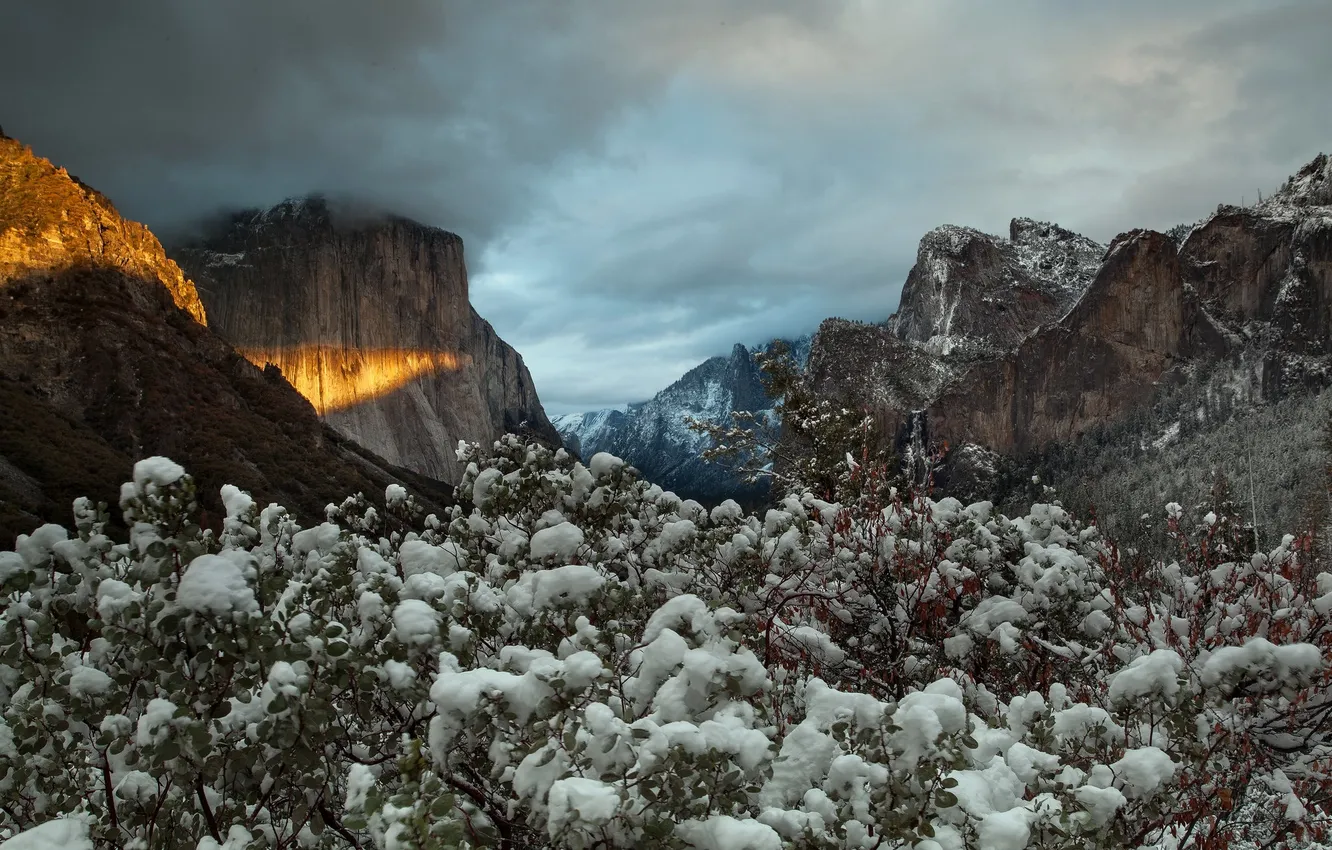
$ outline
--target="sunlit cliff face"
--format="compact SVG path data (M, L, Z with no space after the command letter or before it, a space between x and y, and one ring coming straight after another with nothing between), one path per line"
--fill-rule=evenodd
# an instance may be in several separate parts
M451 352L403 349L350 350L333 346L307 345L276 350L242 349L241 354L261 368L269 362L279 367L286 380L314 406L318 414L322 416L368 402L399 389L418 377L442 371L457 371L472 362L470 356Z

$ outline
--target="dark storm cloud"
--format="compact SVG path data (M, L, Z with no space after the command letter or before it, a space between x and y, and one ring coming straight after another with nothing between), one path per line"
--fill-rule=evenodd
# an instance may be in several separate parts
M610 75L572 37L580 12L561 12L559 4L419 1L297 0L202 3L140 0L130 3L31 3L0 32L0 74L4 77L3 120L9 132L99 184L131 214L163 228L223 206L265 204L313 190L349 194L487 239L508 220L535 176L567 152L593 145L608 113L647 85L631 71Z
M1332 5L1323 0L1185 0L1174 2L891 0L475 0L236 0L205 3L149 1L34 3L6 19L0 34L0 124L108 194L130 215L169 230L220 208L264 204L311 191L347 196L460 232L466 240L477 308L526 356L547 406L563 411L642 398L731 343L811 330L826 315L880 320L893 310L921 233L945 221L1003 233L1012 215L1053 219L1104 241L1125 229L1195 220L1217 205L1266 191L1332 141L1326 82L1332 75Z

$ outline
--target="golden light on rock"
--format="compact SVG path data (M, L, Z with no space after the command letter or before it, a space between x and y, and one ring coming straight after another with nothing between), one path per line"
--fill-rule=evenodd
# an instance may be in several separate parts
M313 405L321 416L371 401L399 389L417 378L442 371L457 371L470 363L470 356L453 352L389 348L364 350L350 350L333 346L308 345L274 350L241 349L240 353L260 368L269 363L276 365L290 384Z

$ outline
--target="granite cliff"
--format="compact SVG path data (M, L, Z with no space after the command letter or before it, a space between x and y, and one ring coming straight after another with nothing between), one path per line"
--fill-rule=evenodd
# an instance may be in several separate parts
M1052 223L1017 217L1010 222L1008 238L950 224L933 229L921 239L915 263L904 285L898 311L881 325L833 318L823 321L813 339L808 369L812 384L823 394L871 409L904 443L912 412L927 408L970 371L999 362L1039 327L1065 317L1092 284L1106 250L1103 245Z
M1141 230L1119 236L1086 294L1065 319L1030 336L1010 355L972 370L929 407L935 436L978 443L1003 451L1035 449L1050 441L1075 438L1090 426L1114 419L1151 400L1162 381L1185 380L1190 364L1220 360L1254 363L1259 396L1271 400L1293 390L1325 387L1330 377L1329 342L1332 338L1332 212L1325 195L1297 189L1280 192L1257 207L1224 207L1191 230L1180 245L1164 235ZM1332 169L1322 156L1297 174L1298 185L1317 189L1332 182Z
M1090 425L1111 419L1150 399L1161 376L1191 348L1185 332L1198 319L1195 301L1186 297L1181 268L1174 243L1162 234L1137 230L1117 237L1089 290L1067 316L1023 339L1015 351L966 371L929 404L931 431L935 438L976 443L1003 452L1035 448L1049 441L1076 437Z
M470 305L462 240L450 233L393 216L370 216L316 198L288 201L268 210L237 213L199 241L172 248L172 255L198 284L214 328L255 364L273 363L335 429L396 464L436 478L456 481L462 472L453 452L459 439L488 441L505 432L525 433L554 444L560 440L545 415L523 360Z
M1073 306L1092 280L1106 248L1092 240L1051 223L1022 218L1011 220L1008 240L969 228L949 226L937 227L921 240L916 261L904 285L899 311L887 322L888 328L902 341L917 343L936 354L967 353L982 355L1010 350L1037 326L1060 318Z
M1291 391L1327 386L1332 376L1332 164L1321 154L1263 203L1243 208L1224 206L1192 228L1180 228L1178 237L1142 230L1121 234L1093 264L1094 243L1053 226L1014 221L1008 241L960 228L941 228L926 236L904 291L900 311L881 326L826 320L815 337L809 368L812 380L823 392L873 409L899 429L899 443L909 425L935 443L974 444L1008 454L1030 452L1053 442L1066 441L1151 403L1164 386L1190 379L1201 363L1233 370L1237 380L1254 381L1257 396L1271 400ZM1015 262L1016 247L1035 232L1038 258Z
M449 500L447 487L390 465L320 423L312 407L275 372L254 366L206 326L198 292L144 226L122 219L110 202L9 137L0 139L0 366L0 546L43 521L68 522L71 500L84 495L113 504L136 459L162 453L183 464L197 479L205 521L216 522L221 508L217 489L229 482L250 491L261 504L277 500L309 522L321 519L326 503L361 490L374 498L390 483L404 483L435 509Z

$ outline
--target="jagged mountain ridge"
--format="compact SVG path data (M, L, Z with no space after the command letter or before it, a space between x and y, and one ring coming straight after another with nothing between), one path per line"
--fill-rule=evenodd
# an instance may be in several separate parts
M930 406L931 425L936 436L986 445L1001 451L1032 450L1050 441L1073 439L1092 425L1112 420L1151 400L1162 381L1183 380L1190 362L1259 360L1260 397L1270 400L1295 390L1322 388L1332 375L1332 210L1315 190L1297 194L1279 193L1253 208L1223 206L1191 231L1181 244L1152 231L1132 231L1115 239L1092 286L1069 315L1025 340L1016 352L968 372ZM1324 157L1300 171L1309 187L1325 185L1330 169Z
M930 231L921 240L916 261L905 282L898 312L887 321L887 328L902 341L921 344L934 354L966 353L983 355L1010 350L1036 326L1061 318L1081 296L1091 282L1106 248L1097 242L1051 223L1020 218L1012 219L1007 240L969 228L946 225Z
M700 454L711 445L707 437L687 428L686 417L708 421L729 422L732 410L760 413L772 410L773 402L764 391L755 355L768 347L736 344L729 355L709 358L645 402L629 405L627 410L612 409L561 415L552 420L568 445L587 457L603 450L627 459L652 481L685 496L712 502L731 497L750 500L764 496L766 487L741 483L723 466L701 460ZM803 366L808 357L810 336L785 341L796 361Z
M612 408L558 415L551 418L552 423L560 434L565 447L587 457L604 450L611 445L619 431L627 427L631 411Z
M555 444L560 439L546 416L523 360L470 305L462 240L453 234L396 216L372 215L317 198L291 199L270 209L239 212L202 239L172 248L172 253L198 282L216 329L256 364L274 363L335 429L397 464L443 480L457 481L462 470L453 453L459 439L488 441L506 432L520 432Z
M1263 203L1250 208L1221 207L1206 220L1172 238L1148 231L1129 231L1105 246L1051 223L1014 218L1007 239L948 225L925 234L897 312L882 324L825 319L810 344L808 372L814 385L826 395L874 410L881 421L898 427L897 447L916 455L923 447L905 445L913 439L958 447L943 477L972 482L993 471L994 451L1018 456L1118 420L1156 399L1163 385L1189 379L1191 363L1214 363L1236 375L1232 382L1253 381L1259 398L1325 386L1331 373L1328 348L1332 322L1325 246L1332 168L1320 154ZM564 417L557 424L572 443L627 454L641 467L652 468L669 443L683 453L707 448L698 435L662 439L669 426L689 411L660 400L632 442L624 437L641 417L636 408Z
M898 310L881 325L835 318L822 322L812 341L808 370L813 383L824 395L888 413L890 421L905 422L905 413L925 407L971 366L1003 356L1039 327L1064 317L1089 287L1105 253L1105 246L1053 223L1017 217L1010 222L1008 239L952 224L937 227L921 238L916 260L903 287Z
M72 499L81 495L113 504L136 459L163 454L184 465L197 480L205 521L217 521L221 507L218 490L226 482L248 489L261 504L277 500L310 522L319 520L328 501L360 491L377 498L389 483L404 484L435 510L449 501L448 491L437 482L395 468L321 424L310 405L276 374L250 364L204 324L198 293L145 226L122 219L110 203L16 141L0 135L0 361L0 515L0 546L43 522L69 520Z
M97 266L115 267L129 275L158 282L169 293L175 305L200 324L208 324L195 284L186 279L179 266L168 258L159 241L144 225L122 218L109 199L18 142L0 133L0 280L13 280L32 272L53 273L73 268Z
M1265 201L1249 207L1221 206L1197 225L1172 229L1172 236L1143 230L1128 231L1114 239L1081 296L1063 316L1030 329L1010 350L958 357L964 347L931 345L922 333L905 333L901 315L927 311L907 304L923 290L904 292L900 314L881 326L826 320L815 337L810 368L812 380L827 395L870 408L896 429L899 449L911 439L955 448L940 478L980 457L986 466L1003 457L1041 467L1043 456L1094 431L1100 434L1157 403L1168 390L1174 398L1233 396L1240 405L1266 404L1299 393L1320 391L1332 381L1332 164L1320 154ZM1059 466L1075 480L1111 471ZM987 278L974 263L975 291L986 291Z

